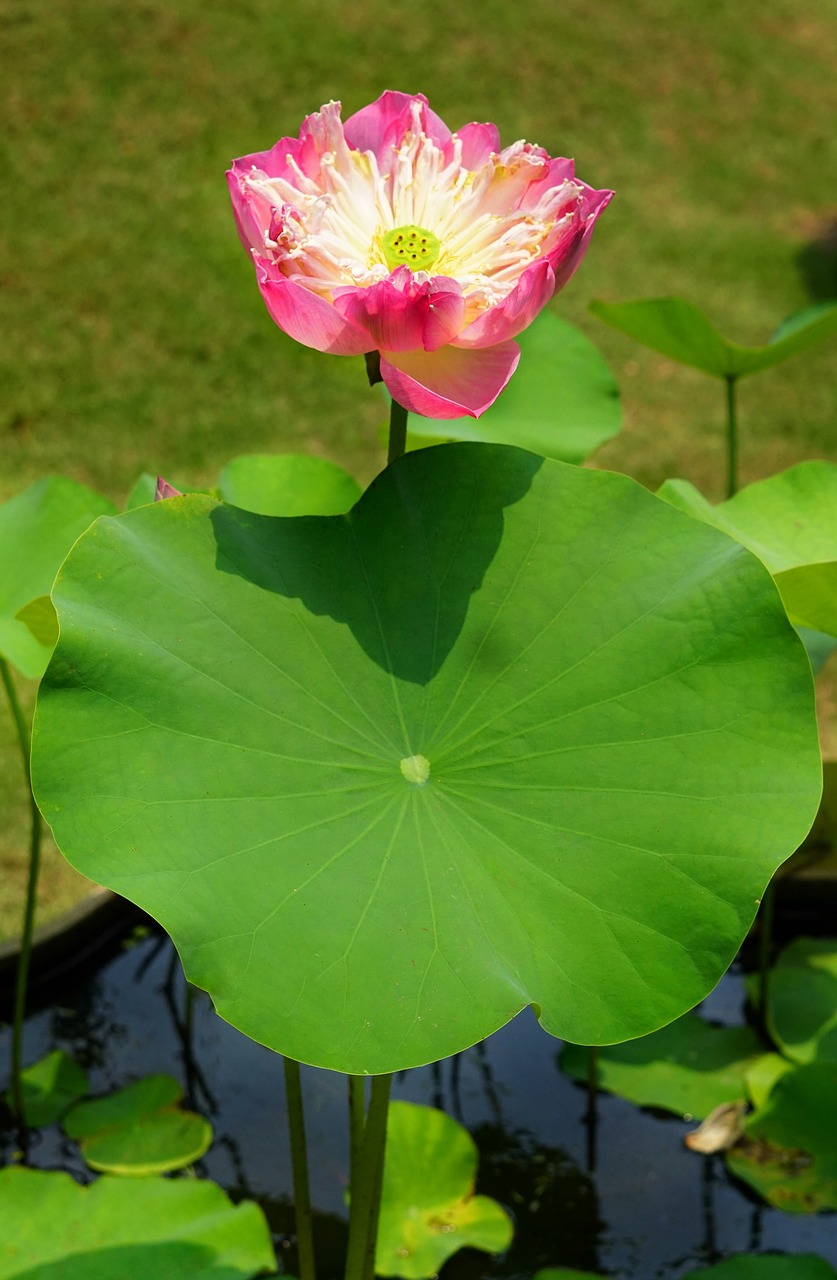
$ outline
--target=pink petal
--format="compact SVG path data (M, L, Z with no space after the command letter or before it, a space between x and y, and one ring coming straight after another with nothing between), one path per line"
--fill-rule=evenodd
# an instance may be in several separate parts
M428 292L411 297L397 287L388 278L372 286L334 290L334 305L337 311L358 328L366 331L374 348L402 352L423 347L422 337L429 303ZM405 266L404 271L411 275L410 269Z
M573 222L560 242L549 251L548 257L555 273L555 287L556 291L564 287L579 265L586 251L597 217L607 206L614 193L608 190L595 190L582 183L583 191L579 218Z
M420 125L423 132L443 148L451 137L450 130L430 108L423 94L411 95L395 91L385 91L375 102L357 112L346 120L343 127L346 140L353 149L373 151L383 172L390 172L393 147L399 147L406 133L412 126L414 103L418 106Z
M422 349L433 351L451 341L460 332L465 316L465 300L457 282L443 277L435 277L428 281L417 282L409 268L402 265L387 278L374 286L338 288L333 293L335 308L353 324L366 330L377 349L400 352Z
M154 500L156 502L175 497L183 496L182 492L173 486L161 476L158 476L156 482Z
M479 417L494 401L510 379L517 365L520 353L517 343L508 342L489 348L470 350L446 346L434 352L416 351L399 353L381 352L381 375L394 399L409 411L434 419L450 419L464 416Z
M550 258L541 258L532 263L522 274L513 290L499 303L485 312L468 326L453 340L458 348L478 348L491 347L514 337L525 329L535 318L557 290L555 277Z
M498 128L493 124L472 122L457 130L455 136L462 142L462 165L469 170L475 170L481 167L492 155L500 152L500 138Z
M443 276L430 281L431 287L441 282L440 286L431 292L430 301L425 321L422 339L424 349L429 352L435 351L455 339L462 329L466 311L466 302L458 286L456 291L440 287L453 282L445 281Z
M332 304L306 287L271 270L271 265L264 260L255 259L256 271L261 293L272 319L288 335L304 345L320 351L340 355L357 355L373 350L376 345L365 332L357 328L341 315Z

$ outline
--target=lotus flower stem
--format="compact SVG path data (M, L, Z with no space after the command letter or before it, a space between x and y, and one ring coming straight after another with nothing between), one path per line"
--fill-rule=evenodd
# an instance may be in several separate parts
M284 1069L293 1177L295 1214L299 1270L300 1280L315 1280L316 1275L307 1153L301 1080L299 1062L285 1056Z
M392 1076L388 1074L372 1077L370 1103L366 1114L362 1141L356 1164L351 1168L349 1236L345 1280L370 1280L374 1276L376 1243L385 1154L387 1119Z
M351 1075L348 1078L349 1129L350 1133L350 1169L354 1170L357 1166L361 1149L365 1119L365 1078L361 1076Z
M11 1047L11 1088L13 1104L22 1139L26 1130L22 1083L22 1064L23 1030L40 862L42 826L40 814L32 791L30 765L30 734L7 662L0 657L0 677L4 686L19 741L27 790L29 795L31 816L28 879L21 938L20 957L17 969Z
M738 432L737 423L736 392L737 378L733 375L727 375L726 383L727 424L726 428L727 442L727 498L731 498L738 491Z
M391 406L387 464L400 457L406 452L406 442L408 411L393 398Z
M775 881L771 880L763 894L759 912L758 957L759 970L758 1009L759 1019L762 1029L766 1030L767 1007L769 988L771 949L772 951L775 899Z

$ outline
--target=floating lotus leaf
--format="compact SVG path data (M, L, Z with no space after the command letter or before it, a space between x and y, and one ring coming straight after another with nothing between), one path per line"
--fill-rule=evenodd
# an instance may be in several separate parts
M837 1209L837 1064L816 1061L780 1076L763 1106L747 1119L743 1140L726 1154L731 1171L748 1183L772 1205L792 1213L811 1213L821 1209Z
M71 1106L85 1096L90 1085L85 1070L62 1050L55 1050L22 1071L21 1077L25 1120L27 1125L34 1128L48 1125L57 1122ZM11 1094L7 1094L7 1100L12 1103Z
M718 1106L746 1097L744 1074L749 1065L763 1054L763 1046L755 1032L746 1027L715 1027L690 1013L651 1035L598 1050L597 1075L601 1087L641 1106L659 1107L689 1118L703 1119ZM572 1078L585 1082L588 1076L589 1049L568 1043L561 1054L561 1066Z
M725 536L673 510L627 478L570 467L496 445L450 445L409 454L382 473L348 516L283 519L256 516L199 496L174 499L97 524L66 563L55 592L62 633L35 721L35 789L60 846L81 870L140 903L173 935L191 982L210 991L220 1014L254 1038L300 1060L356 1073L394 1070L445 1056L476 1042L532 1003L548 1031L578 1042L606 1043L650 1032L701 1000L731 962L776 865L799 845L817 810L821 771L809 663L761 564Z
M837 1280L837 1274L829 1263L822 1258L809 1254L779 1255L755 1255L747 1254L734 1257L714 1266L687 1273L683 1280Z
M14 1167L0 1170L0 1280L120 1280L159 1277L168 1280L244 1280L275 1269L275 1259L266 1222L257 1204L247 1202L234 1206L219 1187L208 1181L153 1179L137 1181L103 1177L89 1186L80 1186L67 1174Z
M823 461L808 461L744 488L729 500L712 507L692 485L680 480L665 482L658 495L673 505L726 532L759 557L773 575L791 621L798 625L837 636L837 465Z
M99 1172L140 1176L167 1172L188 1166L205 1154L212 1142L212 1127L204 1117L181 1108L182 1091L176 1080L163 1074L144 1078L109 1096L80 1104L71 1111L64 1121L65 1133L79 1142L82 1155L89 1166Z
M827 302L806 308L785 319L767 344L759 347L749 347L727 341L696 306L680 298L662 298L610 304L595 300L589 308L603 321L644 345L675 360L721 378L748 376L771 367L808 348L837 331L837 303Z
M336 515L348 511L359 498L361 491L357 483L346 471L326 459L304 455L285 454L281 455L241 455L227 465L221 473L219 481L219 496L226 502L258 514L279 516Z
M768 1024L772 1036L789 1059L802 1063L818 1060L837 1061L837 947L833 940L798 938L783 950L771 972L768 987Z
M598 348L576 328L551 312L545 311L517 339L521 349L521 360L516 373L497 401L477 420L469 418L441 421L410 415L407 423L411 448L440 438L515 445L554 459L579 463L621 430L622 414L618 385Z
M512 1239L512 1223L505 1211L490 1197L474 1195L478 1158L477 1147L466 1130L444 1112L404 1102L393 1102L389 1108L386 1155L376 1254L376 1274L418 1280L436 1275L445 1261L462 1247L473 1247L495 1254L507 1249Z
M559 1268L546 1268L537 1272L532 1280L601 1280L601 1273L592 1273L573 1269Z
M114 506L102 496L68 478L53 475L38 481L0 507L0 657L7 659L25 676L38 679L45 670L52 647L19 613L41 597L48 596L57 570L76 539L99 514L114 512Z

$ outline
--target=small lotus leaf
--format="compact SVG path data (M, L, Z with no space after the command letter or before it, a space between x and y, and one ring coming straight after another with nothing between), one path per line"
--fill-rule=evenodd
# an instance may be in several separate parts
M129 511L141 506L148 505L155 501L157 477L147 472L142 472L134 483L125 501L124 510Z
M348 516L283 519L257 516L202 497L177 498L97 524L65 564L55 591L62 635L36 717L33 762L36 792L60 846L80 870L142 904L174 937L191 982L210 991L221 1015L259 1041L302 1061L356 1073L396 1070L462 1050L534 1004L547 1030L578 1042L608 1043L653 1030L705 997L733 958L775 867L799 845L814 816L822 787L810 665L762 565L725 536L675 511L627 478L565 465L501 446L453 444L409 454L383 472Z
M65 1118L64 1129L69 1136L79 1141L82 1155L89 1166L99 1172L139 1176L162 1173L185 1167L205 1154L212 1142L212 1127L204 1117L179 1107L182 1092L176 1080L164 1075L148 1076L107 1097L83 1103L73 1109Z
M560 1268L548 1268L538 1271L533 1278L533 1280L600 1280L601 1273L594 1273L558 1267Z
M807 308L785 319L767 344L759 347L749 347L727 341L696 306L680 298L661 298L614 304L594 301L589 308L606 323L646 346L679 362L699 369L719 378L735 378L750 375L773 366L820 341L837 330L837 303L828 302Z
M102 496L68 478L54 476L41 479L0 507L0 656L11 662L26 677L39 679L45 669L52 649L51 643L43 643L27 622L19 617L20 611L41 597L48 596L57 570L77 538L97 516L115 511L114 505Z
M494 405L477 420L469 417L442 422L410 415L407 423L411 447L442 438L516 445L551 458L578 464L621 430L622 414L618 386L600 351L579 330L553 313L545 310L517 339L521 348L520 365L511 381Z
M794 1063L776 1053L766 1053L748 1066L744 1074L748 1097L755 1108L763 1107L769 1095L779 1078L794 1069Z
M512 1223L505 1211L491 1198L474 1194L478 1155L473 1139L455 1120L439 1110L404 1102L393 1102L389 1109L385 1165L376 1256L376 1274L416 1280L436 1275L447 1258L465 1246L496 1253L506 1250L512 1239Z
M680 509L723 530L759 557L774 577L790 619L798 625L837 636L837 464L815 460L802 463L769 478L747 486L730 499L713 507L694 487L683 481L667 481L660 489L659 496Z
M746 1097L744 1074L750 1064L763 1053L763 1047L755 1032L746 1027L715 1027L690 1013L651 1035L597 1050L598 1081L601 1087L641 1106L658 1107L689 1118L703 1119L718 1106ZM568 1043L561 1054L562 1068L576 1080L587 1081L589 1049Z
M48 595L38 597L17 611L15 618L26 625L38 643L51 651L58 639L58 622L54 607Z
M219 480L219 495L225 502L254 513L273 516L338 515L347 512L359 498L361 491L356 481L340 467L326 459L305 455L286 454L282 455L241 455L224 467Z
M14 1167L0 1170L0 1280L145 1280L152 1277L168 1280L245 1280L275 1269L275 1258L264 1216L256 1204L247 1202L234 1206L219 1187L208 1181L150 1178L137 1183L104 1176L89 1186L80 1186L67 1174Z
M22 1071L22 1083L25 1124L34 1128L56 1123L72 1105L85 1096L89 1087L88 1077L84 1069L62 1050L55 1050ZM6 1097L11 1106L11 1093Z
M768 1023L771 1034L786 1056L800 1064L820 1060L837 1062L837 947L833 940L798 938L782 951L770 975L768 986Z
M792 1213L811 1213L821 1209L837 1209L837 1063L813 1062L782 1075L772 1089L764 1105L746 1120L744 1139L726 1154L729 1168L775 1206Z
M827 1261L817 1256L809 1254L758 1255L748 1254L730 1258L714 1266L693 1271L684 1276L684 1280L837 1280L837 1273Z

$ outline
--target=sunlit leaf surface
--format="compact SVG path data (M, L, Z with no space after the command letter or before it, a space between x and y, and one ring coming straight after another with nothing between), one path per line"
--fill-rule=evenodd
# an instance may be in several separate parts
M797 847L814 817L820 791L820 759L808 662L762 565L726 537L674 510L625 477L578 469L498 446L448 445L407 455L377 479L348 517L271 519L196 497L173 499L96 525L67 562L54 593L63 632L36 718L35 789L60 845L79 868L142 904L173 936L192 982L210 991L221 1014L251 1036L300 1060L358 1073L393 1070L444 1056L477 1041L533 1003L547 1031L583 1043L606 1043L649 1032L701 1000L733 958L774 867Z

